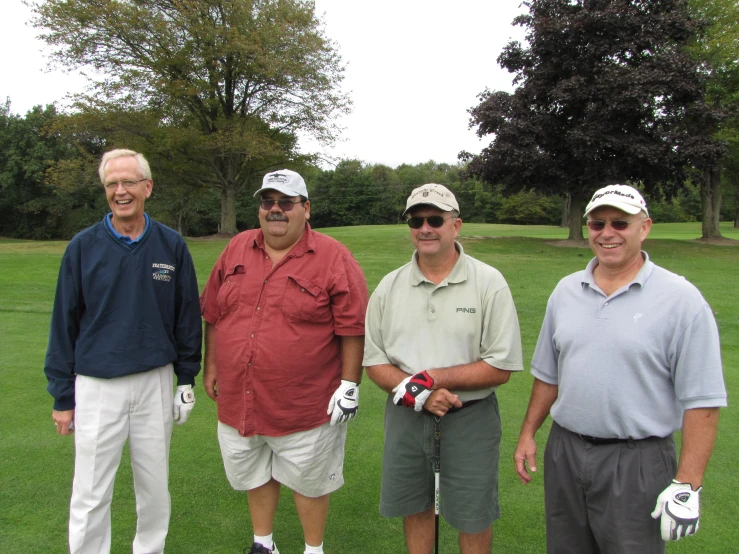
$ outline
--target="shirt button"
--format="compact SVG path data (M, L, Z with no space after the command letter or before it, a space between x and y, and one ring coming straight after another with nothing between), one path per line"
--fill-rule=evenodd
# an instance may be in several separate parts
M431 313L435 313L435 309L433 307L431 310Z
M247 365L250 366L253 364L250 362L249 361Z
M609 303L607 302L605 302L604 306L608 306Z
M251 394L250 393L250 391L247 391L247 395Z
M261 308L259 305L257 308L257 311L260 311L261 309Z
M303 288L301 288L301 292L305 292L305 289Z
M254 334L252 334L251 333L250 338L254 338Z
M265 278L264 283L267 283L269 281L266 279Z

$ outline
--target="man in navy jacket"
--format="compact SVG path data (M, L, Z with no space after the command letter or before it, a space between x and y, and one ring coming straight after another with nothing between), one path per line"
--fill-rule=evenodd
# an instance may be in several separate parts
M52 417L58 434L75 434L75 467L69 526L70 553L109 553L111 540L110 507L114 481L125 441L129 440L138 518L137 530L132 549L134 554L163 553L170 515L170 498L168 490L169 449L173 422L185 423L194 404L193 383L200 369L202 336L197 283L193 263L185 241L178 233L148 217L143 207L153 188L149 164L142 155L130 150L114 150L104 154L98 171L111 211L99 223L77 234L70 242L62 260L55 297L45 368L49 392L54 399ZM174 376L178 386L173 398Z

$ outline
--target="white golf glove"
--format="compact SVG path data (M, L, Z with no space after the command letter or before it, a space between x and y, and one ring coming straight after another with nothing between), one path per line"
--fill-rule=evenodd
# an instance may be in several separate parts
M177 387L175 395L173 408L174 412L174 421L179 425L184 424L187 420L195 404L195 397L192 385L182 385Z
M339 423L347 422L356 416L358 410L359 392L359 384L346 380L342 380L340 385L331 397L326 414L331 415L330 425L333 426Z
M690 484L674 481L659 495L655 509L651 515L653 519L661 518L661 536L664 541L678 540L683 537L695 534L699 527L699 498L702 487L694 492Z

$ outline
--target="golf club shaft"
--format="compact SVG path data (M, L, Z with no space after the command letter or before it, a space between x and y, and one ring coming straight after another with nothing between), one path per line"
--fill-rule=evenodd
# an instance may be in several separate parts
M433 464L435 488L435 554L438 554L439 550L439 524L440 502L440 438L441 432L440 417L434 415L434 436L433 459Z

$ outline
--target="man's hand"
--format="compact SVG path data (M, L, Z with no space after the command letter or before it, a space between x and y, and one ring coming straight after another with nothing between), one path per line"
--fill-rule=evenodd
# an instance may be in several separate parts
M68 410L62 411L52 410L52 416L57 434L68 435L72 434L74 426L73 424L74 414L74 409L72 410Z
M434 389L423 405L423 409L424 409L434 415L441 417L445 416L451 408L461 408L463 404L457 395L444 388Z
M174 399L174 404L173 408L174 412L174 421L179 425L185 424L195 404L195 397L192 385L182 385L177 387Z
M422 411L425 402L433 391L434 380L426 371L422 371L405 379L394 388L395 395L393 401L397 406L413 407L416 412Z
M675 480L659 495L655 509L651 515L653 519L661 518L661 536L664 541L677 540L686 536L695 534L699 527L699 499L701 487L694 491L689 483L684 483Z
M215 401L218 395L217 384L217 378L216 367L214 363L213 364L206 362L203 368L203 386L207 395L213 400Z
M358 409L359 393L358 384L347 380L342 380L340 385L331 397L326 414L331 415L330 425L333 426L339 423L347 422L356 416Z
M537 446L534 437L524 437L520 437L514 453L514 461L516 473L522 483L527 484L532 480L532 476L528 472L526 466L527 462L531 472L537 472L536 457Z

